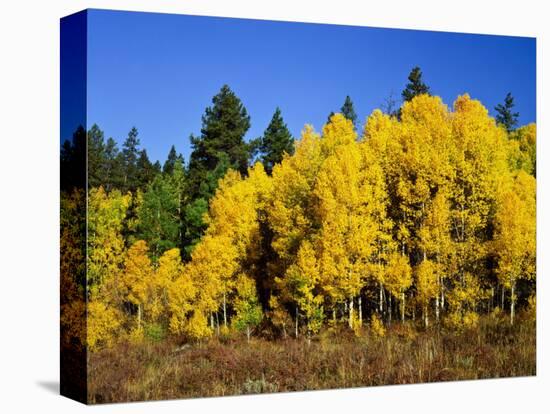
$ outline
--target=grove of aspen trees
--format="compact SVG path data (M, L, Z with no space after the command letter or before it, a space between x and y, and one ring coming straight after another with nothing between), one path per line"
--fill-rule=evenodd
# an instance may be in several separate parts
M482 317L499 312L501 323L515 328L520 312L534 312L536 287L536 125L516 126L511 94L497 109L500 115L495 120L481 102L464 93L449 107L412 75L399 110L374 110L360 126L349 96L340 112L332 114L319 132L306 123L299 138L293 139L278 108L263 137L246 142L244 137L252 122L243 104L231 89L225 85L205 113L200 135L191 137L192 152L188 163L173 147L165 164L150 162L145 149L140 149L138 130L133 127L120 151L112 138L105 141L101 128L81 129L62 148L62 171L72 171L82 149L88 147L88 191L62 181L62 323L65 341L79 342L93 353L123 343L171 340L180 344L199 344L222 335L239 335L249 343L262 335L270 340L314 339L328 329L346 329L356 335L374 335L380 338L394 325L408 323L420 330L459 332L475 328ZM87 240L82 240L82 227L87 225ZM81 207L87 197L87 219Z

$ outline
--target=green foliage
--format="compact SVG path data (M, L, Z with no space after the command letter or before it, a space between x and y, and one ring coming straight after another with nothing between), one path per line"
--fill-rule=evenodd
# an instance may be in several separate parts
M495 108L497 113L496 118L497 123L502 125L506 130L509 134L517 126L518 122L519 112L513 112L514 105L514 99L511 93L512 92L508 92L504 100L504 104L498 104Z
M416 65L411 71L408 77L409 82L406 86L402 93L402 97L405 102L411 101L414 97L423 94L430 94L430 88L423 82L422 77L422 72L420 68Z
M261 156L261 160L267 173L271 175L274 166L282 161L284 154L292 155L294 152L294 140L290 132L281 115L281 110L277 107L268 127L264 132L264 134L260 140L259 149Z
M218 94L213 97L211 107L207 107L202 118L201 136L191 136L192 152L190 158L189 173L191 195L196 196L199 192L200 186L205 179L209 171L213 171L218 165L223 153L228 157L229 165L243 174L246 174L250 152L249 147L243 138L250 127L250 118L242 102L228 86L224 85Z
M64 327L85 312L86 299L91 306L90 328L87 338L75 331L66 338L77 338L95 351L114 345L119 336L138 343L145 338L160 342L166 335L199 342L212 335L234 336L236 329L250 336L262 323L262 333L273 328L271 335L306 332L309 339L321 332L329 319L330 333L354 332L366 340L390 335L392 317L400 316L403 336L411 340L414 323L427 329L477 330L483 313L492 313L494 291L505 294L512 321L534 296L536 273L536 128L534 123L508 133L497 125L480 102L461 95L451 110L422 83L420 70L412 70L408 92L417 94L403 104L398 117L376 111L368 118L362 138L354 130L355 112L348 96L340 113L334 115L319 135L308 125L295 145L278 108L258 145L263 161L243 171L250 147L242 140L250 121L240 100L225 86L207 108L200 137L193 140L193 153L188 171L173 145L161 173L160 162L152 165L132 128L121 153L111 138L105 143L103 133L96 124L85 136L79 129L71 142L63 144L62 167L67 172L74 168L88 140L91 188L88 195L88 245L85 251L77 232L84 224L73 219L84 193L68 192L75 179L63 183L62 258L77 268L63 268L62 283L70 293L62 300ZM87 257L87 284L75 262ZM370 319L370 336L364 336L363 322Z
M138 136L137 128L133 127L129 132L127 137L123 144L122 156L124 163L124 174L122 186L123 191L135 191L139 186L138 172L139 173L137 164L139 156L139 148L140 142Z
M357 127L356 122L357 124L357 115L355 111L353 103L350 97L346 95L345 101L340 111L344 117L352 122L354 129L355 131Z
M182 154L177 154L177 153L174 145L172 145L167 158L162 168L162 173L170 175L174 172L174 168L177 162L181 163L182 164L184 163Z
M143 200L137 211L138 223L138 237L146 241L151 248L153 257L158 258L166 250L179 246L180 242L180 235L181 227L179 214L181 206L180 203L180 193L176 185L170 177L158 174L148 186L143 196Z

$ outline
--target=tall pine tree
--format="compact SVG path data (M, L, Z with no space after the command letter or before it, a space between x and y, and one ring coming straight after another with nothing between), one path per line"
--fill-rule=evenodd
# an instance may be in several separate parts
M265 131L261 140L259 148L262 162L267 173L271 175L274 165L282 161L284 153L292 155L294 152L294 140L288 128L281 115L281 110L277 107L269 125Z
M123 149L122 153L124 164L123 191L134 191L138 186L138 170L137 163L139 156L139 148L140 142L138 136L138 132L136 128L132 127L123 145Z
M89 187L97 187L104 184L105 178L105 173L104 169L105 161L105 156L104 133L95 123L88 132L88 146L87 150L88 160L88 183Z
M345 97L345 101L342 107L341 108L341 112L344 117L352 122L355 131L356 129L357 115L355 111L353 103L349 95Z
M149 160L147 153L145 149L144 149L139 152L139 157L137 161L137 178L138 188L144 190L147 186L154 178L156 174L153 164Z
M199 190L200 184L205 178L208 172L214 170L219 163L221 154L227 154L231 168L238 170L241 174L246 174L250 155L250 148L244 140L244 136L250 127L250 118L242 102L228 86L224 85L218 94L213 97L211 106L206 109L202 119L201 136L191 136L192 152L190 158L189 171L190 189L192 194L196 195Z
M181 162L183 165L183 157L181 154L177 154L177 152L174 145L172 145L168 155L167 159L164 164L162 169L163 173L170 175L172 175L174 171L174 168L177 162Z
M497 113L496 118L497 123L503 125L506 129L508 133L514 130L518 123L519 112L513 112L514 105L514 99L511 93L512 92L508 92L504 100L504 104L498 104L495 108Z
M416 65L411 71L408 77L409 82L406 86L402 93L402 97L404 101L408 101L412 100L415 96L423 94L430 94L430 88L423 82L422 77L422 72L420 68Z

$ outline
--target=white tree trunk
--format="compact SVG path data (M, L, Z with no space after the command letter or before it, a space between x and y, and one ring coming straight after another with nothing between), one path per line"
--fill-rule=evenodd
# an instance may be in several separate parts
M515 281L512 281L511 286L511 290L510 317L510 324L512 325L514 324L515 310L515 304L516 300L515 295Z
M383 287L381 283L380 282L379 297L379 312L382 316L383 312Z
M424 322L426 329L429 325L428 312L428 308L426 304L424 307L423 314L424 312Z
M436 294L435 301L435 309L436 321L439 322L439 294Z
M401 294L401 320L403 324L405 317L405 294L403 291Z
M359 323L362 327L362 299L361 295L359 295L358 300L358 313Z
M224 291L223 296L223 310L224 322L224 326L227 327L227 319L226 302L226 294Z
M353 302L353 298L350 298L349 305L349 327L352 328L353 328L353 307L354 303Z

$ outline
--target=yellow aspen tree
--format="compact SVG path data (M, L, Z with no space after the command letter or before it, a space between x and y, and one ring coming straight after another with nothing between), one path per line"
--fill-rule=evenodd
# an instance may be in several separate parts
M228 292L232 291L234 287L234 277L238 269L238 251L231 238L226 236L214 236L206 234L197 245L191 254L191 261L186 265L184 270L197 290L196 304L193 317L189 322L193 324L192 333L201 335L194 339L199 339L204 336L208 336L212 334L211 328L206 325L201 327L200 323L208 324L208 315L222 307L225 325L227 327L227 316L226 309Z
M122 234L123 226L130 202L130 195L122 195L117 189L107 193L100 187L90 190L88 197L88 254L87 258L88 272L88 288L92 297L99 291L106 278L112 278L117 275L120 270L123 261L124 241Z
M190 319L197 304L196 302L197 290L192 281L190 275L182 267L176 276L167 283L167 301L169 317L169 330L174 334L185 334L190 323ZM173 276L172 271L169 276Z
M536 176L536 124L532 123L514 130L509 136L509 160L512 170L521 169L531 175Z
M314 203L312 192L317 174L322 162L321 145L321 137L307 124L302 132L301 139L297 141L295 154L291 156L286 155L281 164L275 166L272 176L274 190L268 211L268 223L274 234L272 246L280 260L272 265L275 276L281 276L292 262L303 238L313 231L315 218L313 209Z
M439 321L440 312L444 297L444 283L447 276L451 271L452 243L451 239L450 220L450 206L447 197L447 192L445 187L441 187L429 205L425 214L425 218L418 234L419 242L419 247L422 253L423 261L431 261L425 267L421 267L423 262L419 266L417 270L417 278L422 281L421 286L417 286L418 293L422 296L421 300L424 306L428 307L430 301L433 299L435 303L435 310L436 320ZM425 324L428 325L428 310L424 308L425 318Z
M234 324L237 330L246 332L248 342L249 342L253 329L261 323L263 316L262 309L258 299L255 281L251 278L242 273L237 276L236 285L236 297L234 306L236 315L235 314Z
M269 278L273 281L273 290L272 294L278 297L279 310L285 305L292 306L295 310L295 331L297 331L298 321L297 303L293 300L292 296L286 289L284 279L287 269L295 262L297 254L302 242L306 237L310 237L317 232L318 227L315 209L316 202L313 193L316 178L323 159L320 136L307 124L302 132L301 139L296 141L295 152L293 156L285 155L281 163L274 167L272 175L272 186L273 190L266 206L266 223L271 234L270 248L273 252L266 266Z
M385 280L386 286L392 296L399 300L400 300L401 321L403 322L405 318L405 291L411 287L413 281L412 278L412 270L407 256L397 253L393 253L390 257L385 276ZM390 306L389 314L391 322L391 308Z
M88 228L87 261L87 327L87 344L94 350L104 345L111 346L114 342L114 338L119 335L123 320L123 313L121 309L123 302L123 298L120 286L124 256L124 241L122 233L124 223L130 203L130 195L122 195L118 190L114 190L109 193L105 192L103 187L90 189L88 197Z
M318 200L318 215L322 230L320 238L322 256L323 284L334 302L347 301L349 313L349 324L353 328L354 320L354 303L357 298L358 310L358 320L362 322L362 299L361 290L365 287L367 278L370 274L378 244L382 241L381 232L385 230L386 220L385 212L387 201L383 172L372 151L366 144L357 142L351 122L338 115L332 116L332 122L325 127L325 132L335 144L331 154L324 161L317 178L315 193ZM343 137L336 137L337 132Z
M148 256L148 247L145 241L139 240L130 247L126 255L124 262L124 269L122 279L122 284L127 301L136 307L136 335L141 335L143 324L145 309L149 310L149 306L154 298L155 289L154 278L151 261Z
M453 259L456 265L451 283L457 291L453 297L454 311L453 319L455 323L463 316L466 323L476 323L476 318L472 316L476 303L472 303L471 297L479 299L483 298L484 276L487 272L484 264L488 254L488 245L490 234L487 230L500 188L507 179L508 171L506 148L506 132L497 125L480 102L472 99L466 94L457 98L452 116L452 141L454 149L453 166L455 173L450 187L451 217L451 232L453 240ZM465 301L462 305L457 300L464 297ZM465 297L463 292L471 292L470 297ZM473 286L467 286L470 281Z
M536 253L536 186L535 179L522 170L520 170L514 180L513 184L509 190L502 193L497 204L497 211L495 219L495 236L493 244L498 263L497 273L500 283L510 291L510 324L514 324L515 306L517 299L516 288L517 280L522 279L531 280L535 279Z
M293 301L297 304L297 308L303 313L306 322L308 338L313 334L317 333L322 326L323 318L323 298L319 293L319 284L320 272L315 253L314 246L307 240L303 240L297 254L296 262L288 268L284 280L285 286ZM295 336L298 337L298 319L296 317Z
M417 294L417 298L422 306L423 318L425 327L428 327L429 323L428 309L431 300L438 297L439 292L438 273L437 265L428 259L424 259L420 264L416 266L414 270L415 282L415 286Z
M154 280L155 288L155 295L151 309L152 315L152 319L156 321L160 319L172 323L172 319L179 320L180 312L184 315L186 306L191 304L192 295L188 294L190 290L193 291L192 286L188 288L187 282L190 282L189 278L183 275L183 266L179 249L174 248L167 251L159 258ZM169 326L170 330L178 330L173 329Z
M99 300L88 301L87 310L87 324L86 328L87 336L87 345L89 350L93 352L101 347L109 347L113 345L117 336L120 332L122 322L122 318L118 309L110 306Z
M260 226L266 219L266 204L269 199L271 191L271 179L265 172L262 164L258 163L253 167L249 168L249 176L243 179L238 173L231 171L220 182L218 190L211 201L209 211L205 221L210 225L206 232L207 236L228 238L234 253L234 262L231 266L231 272L224 272L218 276L223 283L223 306L224 324L227 325L227 296L233 293L235 286L236 276L239 271L247 273L250 277L262 275L253 275L255 266L261 254L261 242Z

